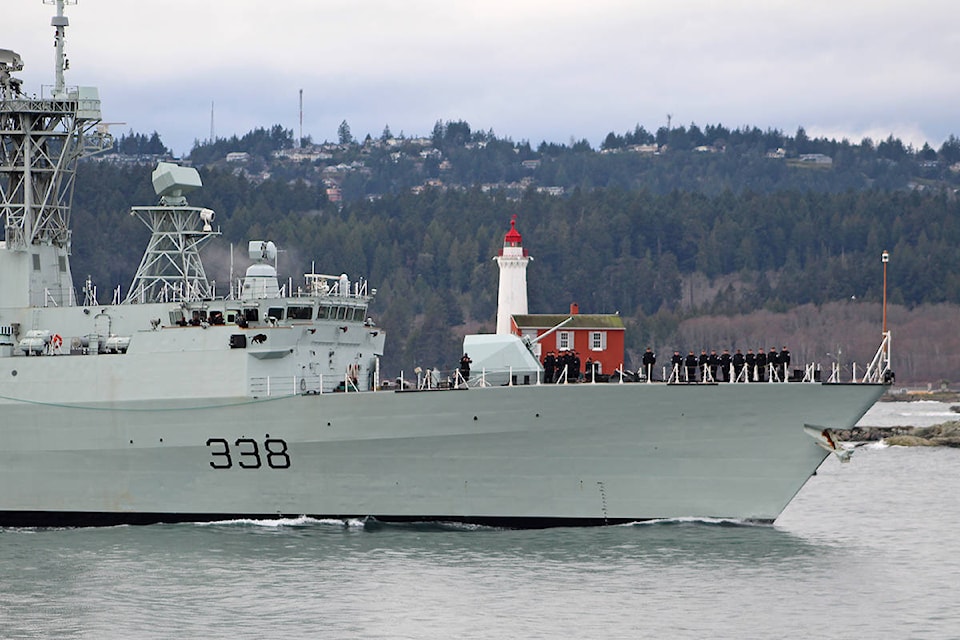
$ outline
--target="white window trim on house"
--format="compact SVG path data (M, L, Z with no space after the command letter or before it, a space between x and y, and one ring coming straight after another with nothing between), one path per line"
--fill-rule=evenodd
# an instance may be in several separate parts
M605 351L607 347L607 336L605 331L592 331L590 334L590 351Z
M570 331L557 331L557 350L569 350L573 349L574 337L574 332Z

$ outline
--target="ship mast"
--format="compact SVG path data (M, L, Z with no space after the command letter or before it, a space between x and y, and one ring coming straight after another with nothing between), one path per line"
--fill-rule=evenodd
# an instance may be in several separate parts
M0 262L4 269L25 276L21 283L3 282L4 295L26 306L65 306L75 304L69 258L71 251L70 215L77 162L81 156L107 149L112 145L112 138L105 128L97 127L101 119L99 94L95 87L67 87L63 73L70 67L64 51L66 28L70 22L64 14L64 6L77 0L44 0L45 4L56 4L57 13L50 22L55 31L55 84L48 95L29 97L20 90L21 82L9 75L23 68L22 59L12 51L0 49L0 215L4 223L4 242L0 244Z
M187 302L213 298L213 288L207 278L200 255L200 247L213 237L221 234L210 225L216 215L209 209L189 206L185 194L203 186L197 169L160 162L152 175L155 192L161 198L157 206L131 207L131 214L139 218L151 231L151 238L123 304L135 304L176 301Z

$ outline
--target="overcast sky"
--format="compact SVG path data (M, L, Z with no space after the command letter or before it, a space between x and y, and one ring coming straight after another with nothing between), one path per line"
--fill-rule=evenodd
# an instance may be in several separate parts
M303 133L317 141L336 140L338 123L346 119L355 137L378 136L388 124L394 134L429 135L436 120L458 120L515 140L563 142L585 138L596 148L608 131L624 132L639 124L654 132L672 114L672 124L774 127L792 135L800 125L812 136L883 139L892 134L918 147L927 141L935 148L960 129L956 115L960 97L960 10L954 1L770 0L590 0L473 0L82 0L67 9L68 84L99 86L105 121L127 123L114 127L115 133L156 131L178 155L211 135L211 103L218 138L279 124L298 133L298 91L303 88ZM0 47L20 52L26 67L19 75L30 93L53 81L53 7L36 0L0 0Z

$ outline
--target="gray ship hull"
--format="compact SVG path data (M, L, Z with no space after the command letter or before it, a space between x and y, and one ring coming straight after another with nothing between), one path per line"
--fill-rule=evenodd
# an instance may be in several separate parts
M49 93L24 94L16 74L24 63L13 50L0 50L0 216L0 525L80 525L298 516L459 521L511 525L597 524L692 516L773 522L834 447L827 429L852 427L885 390L878 380L889 380L889 332L861 384L820 384L812 362L788 383L749 383L678 385L635 383L541 385L543 370L529 336L465 339L477 348L470 388L457 371L415 368L417 391L400 377L401 392L381 391L387 382L380 366L387 334L368 313L377 289L338 270L280 279L276 245L268 240L248 240L245 276L234 282L232 263L228 290L219 295L201 260L201 247L221 234L213 210L187 202L203 184L196 169L160 161L151 175L156 201L129 209L152 233L125 297L117 287L106 305L89 276L78 291L72 279L70 211L77 163L83 155L108 149L112 142L96 88L65 83L65 0L55 0L56 81ZM512 269L529 261L514 228L503 240ZM509 297L526 313L525 277L512 277ZM516 379L522 386L496 386Z
M482 388L465 390L337 393L256 398L199 398L129 402L58 403L4 399L0 475L0 524L36 526L163 522L276 516L371 517L383 520L445 520L510 525L597 524L661 518L704 517L773 522L828 454L804 433L804 424L833 428L851 427L885 390L876 384L755 384L681 385L613 383Z

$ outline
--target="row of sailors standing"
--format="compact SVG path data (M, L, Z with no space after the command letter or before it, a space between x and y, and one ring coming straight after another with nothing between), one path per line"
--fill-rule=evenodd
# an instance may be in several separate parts
M566 382L578 382L581 377L581 360L577 351L569 350L561 350L559 354L551 350L546 355L543 362L545 383ZM592 359L588 359L586 366L588 376L597 374L597 370Z
M720 355L713 349L708 355L706 349L702 350L698 358L691 349L685 358L679 351L674 351L670 364L671 368L667 376L668 382L763 382L768 381L775 382L788 381L791 358L790 352L785 345L779 352L773 347L766 353L761 347L756 353L750 348L745 355L739 348L732 355L727 348ZM643 368L647 380L652 380L656 356L648 346L642 360Z

